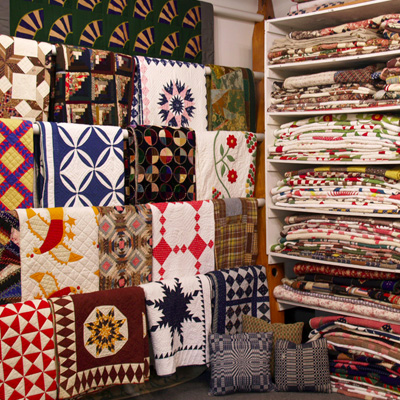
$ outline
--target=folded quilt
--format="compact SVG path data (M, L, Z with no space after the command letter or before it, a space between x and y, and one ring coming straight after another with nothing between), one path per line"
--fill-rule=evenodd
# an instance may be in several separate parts
M153 246L152 281L167 279L180 278L206 273L215 269L215 257L214 252L215 236L214 206L212 201L192 201L188 202L155 203L150 205L152 213Z
M202 200L237 197L253 197L254 193L256 166L257 138L255 134L248 132L218 131L206 132L198 132L196 139L196 195L197 200Z
M20 229L21 275L21 288L23 301L35 298L49 298L49 296L98 291L99 286L98 270L99 266L98 231L97 209L89 207L85 208L72 208L24 209L18 209Z
M242 315L249 315L270 322L269 292L267 279L264 266L255 265L210 272L207 275L211 283L212 290L211 297L211 303L213 312L212 333L229 334L233 334L242 332Z
M108 126L96 126L61 123L40 123L43 170L44 183L43 181L42 207L52 207L107 206L124 205L124 167L123 144L123 133L121 128Z
M54 316L55 338L57 345L57 353L59 368L58 399L67 399L95 389L117 384L142 383L148 380L150 363L148 338L146 324L144 291L140 286L115 290L110 290L51 299Z
M133 95L133 84L134 60L132 56L116 53L109 51L57 44L56 67L54 117L53 122L79 123L93 125L111 125L123 127L129 124L130 113Z
M318 0L316 1L309 1L304 4L304 6L310 5L306 8L300 8L303 4L297 5L290 8L289 16L294 15L300 15L312 12L341 7L349 5L357 4L366 2L371 0L349 0L351 1L336 0L327 2L326 0Z
M31 122L17 119L12 119L0 118L0 129L2 140L0 151L0 178L1 182L0 191L0 211L13 210L17 208L26 208L33 207L34 172L33 147L33 126Z
M211 331L211 303L210 284L205 274L178 279L168 279L141 285L145 293L147 315L149 326L150 337L154 354L154 362L156 371L159 376L169 375L175 372L178 366L203 365L207 363L209 358L208 337Z
M199 64L139 56L135 58L136 67L134 85L134 97L132 106L131 125L163 125L177 127L189 127L196 131L205 131L207 127L207 111L205 70L203 65Z
M195 148L198 155L196 143L198 139L194 131L183 127L178 128L162 126L151 126L140 125L128 128L129 133L127 147L128 164L126 174L129 180L129 185L126 202L130 204L135 204L153 202L180 201L190 201L196 199L195 183L197 172L195 174Z
M125 287L134 286L151 281L152 261L152 216L150 208L143 205L135 206L98 207L99 233L98 239L99 247L99 290L105 290L114 289Z

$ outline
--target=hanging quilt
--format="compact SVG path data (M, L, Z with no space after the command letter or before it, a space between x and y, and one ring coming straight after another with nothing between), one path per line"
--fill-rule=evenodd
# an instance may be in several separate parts
M58 352L59 376L59 399L67 399L94 389L116 384L143 383L149 378L149 350L146 324L144 291L139 287L133 287L114 290L100 291L80 295L68 296L50 300L54 309L55 329L55 335Z
M52 296L95 291L99 289L98 270L99 266L98 231L97 209L93 207L78 207L74 208L18 209L20 228L21 274L22 301L34 298L48 298Z
M80 123L92 125L111 125L123 127L128 125L130 116L133 92L133 85L134 57L108 51L65 45L58 45L57 47L54 115L53 121L57 122Z
M214 245L215 241L214 207L211 201L193 201L191 202L163 203L150 204L153 217L152 227L153 231L153 256L152 281L167 279L180 278L206 273L215 269Z
M212 328L213 333L229 334L242 333L242 315L248 315L265 320L270 323L269 289L265 271L265 267L256 265L210 272L206 274L210 280L212 288L211 298L212 312L213 317Z
M123 132L121 128L106 126L95 126L61 123L40 123L41 135L42 160L44 167L44 175L42 203L42 207L78 207L95 205L96 206L112 206L124 204L124 171Z
M113 51L128 54L136 54L194 62L212 62L214 47L214 41L207 33L203 42L202 37L205 30L202 25L213 28L213 13L207 8L203 11L203 3L195 0L139 0L135 1L117 0L98 0L94 1L80 0L53 0L49 1L35 0L28 1L22 0L13 0L10 4L10 30L14 36L56 43L60 43ZM204 59L202 52L204 46Z
M12 210L18 208L26 208L33 207L34 168L33 155L33 132L32 123L28 121L22 121L18 119L0 119L0 133L1 137L0 160L0 211Z
M129 196L126 203L133 204L155 202L178 201L191 201L195 199L195 132L187 128L181 127L177 128L158 126L137 126L129 128L128 149L128 169L126 173L129 177Z
M247 131L256 132L256 127L255 89L253 72L245 68L236 68L213 65L209 65L211 72L210 79L208 95L208 130Z
M20 248L20 242L19 221L16 212L0 212L0 235L1 239L0 244L0 304L15 303L21 301L21 271Z
M50 60L52 47L49 43L39 42L32 40L10 37L6 35L0 35L0 116L3 118L19 118L32 121L47 121L49 108L50 86Z
M134 82L134 97L132 106L131 125L160 125L178 127L188 127L196 131L205 131L207 127L207 111L205 70L203 65L198 64L138 56L135 60L136 66Z
M100 262L99 266L100 278L100 290L117 289L117 288L134 286L151 281L152 253L152 215L150 209L142 205L136 206L99 207L99 254Z
M215 225L215 248L216 268L217 270L233 268L237 268L242 266L255 264L258 252L257 224L258 204L256 199L235 199L213 200L214 205Z
M53 320L49 303L44 300L35 300L25 302L0 306L0 357L1 361L0 376L0 398L4 400L21 400L40 399L53 400L57 399L57 389L54 335Z
M173 374L178 366L201 365L207 364L209 355L208 346L208 336L210 332L211 324L210 286L207 278L203 275L193 277L179 278L165 280L161 282L154 282L142 285L145 293L147 315L149 322L150 337L154 354L154 362L157 375L161 376Z
M196 134L196 199L201 200L236 197L253 197L254 193L256 166L257 138L255 134L248 132L237 132L221 131L215 132L203 131Z

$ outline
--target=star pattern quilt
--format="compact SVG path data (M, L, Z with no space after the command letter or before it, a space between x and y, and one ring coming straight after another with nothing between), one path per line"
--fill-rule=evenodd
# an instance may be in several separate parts
M134 82L134 97L132 107L131 125L162 125L176 127L188 127L196 131L205 131L207 127L207 107L205 70L203 65L199 64L139 56L135 57L136 68Z
M152 281L167 279L180 278L206 273L215 269L215 258L214 253L215 233L214 210L213 203L209 201L194 201L190 202L162 203L150 204L153 216L153 256Z
M29 400L38 399L55 400L57 396L56 368L53 320L49 303L45 300L35 300L22 303L11 304L0 306L0 356L1 360L0 375L0 398L4 400Z
M42 160L44 165L42 207L69 207L102 206L124 205L124 171L123 132L121 128L108 126L96 126L61 123L40 123L41 134Z
M193 277L170 279L162 281L149 283L141 286L145 292L147 316L149 321L149 329L154 355L155 368L158 376L173 374L178 366L201 365L207 364L209 355L208 346L208 337L211 327L210 285L208 279L203 275Z
M210 279L212 290L211 297L211 301L213 313L212 333L233 334L242 332L242 315L248 315L265 320L269 322L270 318L269 293L265 267L256 265L210 272L205 275Z
M55 327L55 334L57 345L59 369L59 399L67 399L94 389L112 385L134 383L144 383L149 377L149 369L150 365L148 339L146 324L144 291L139 287L131 287L72 296L67 296L51 300L54 311Z
M99 280L98 276L99 264L98 231L97 208L75 208L19 209L18 213L20 225L21 277L22 302L33 298L46 298L74 293L92 292L99 290Z
M99 207L99 239L100 265L99 269L100 275L100 290L116 289L123 287L134 286L151 281L152 257L152 215L150 209L142 204L137 206Z

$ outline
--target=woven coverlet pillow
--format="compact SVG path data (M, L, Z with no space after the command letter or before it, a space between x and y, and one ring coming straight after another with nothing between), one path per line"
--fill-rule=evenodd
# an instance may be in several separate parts
M215 333L210 335L210 347L211 377L209 394L216 395L224 395L236 392L264 392L271 391L273 388L270 371L270 363L273 333L240 333L232 335Z

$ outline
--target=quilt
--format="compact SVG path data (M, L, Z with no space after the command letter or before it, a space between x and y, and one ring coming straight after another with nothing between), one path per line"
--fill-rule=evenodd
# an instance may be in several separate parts
M206 273L215 269L215 258L214 253L215 237L214 207L212 201L193 201L189 202L156 203L150 205L153 216L152 228L153 232L153 256L152 281L167 279L180 278Z
M158 125L178 127L187 127L200 132L207 130L207 115L206 82L204 66L200 64L137 56L135 58L136 68L134 82L134 97L132 106L131 125Z
M180 201L191 201L196 199L195 188L195 160L196 138L195 132L185 127L146 126L140 125L135 127L128 127L129 134L127 146L127 152L128 164L126 174L129 179L129 194L127 200L127 204L133 204L153 202Z
M248 131L252 132L256 132L255 93L254 78L252 70L244 68L236 68L213 65L209 65L211 72L210 78L206 77L209 82L207 94L208 94L208 130Z
M212 333L233 334L242 332L242 315L249 315L270 322L269 292L267 279L265 271L265 267L257 265L210 272L206 275L210 280L212 289L211 296L212 316L213 314L212 329Z
M256 170L257 139L256 135L250 132L216 131L207 131L203 132L198 132L196 136L196 195L197 200L202 200L237 197L253 197L255 188Z
M53 320L50 305L46 300L33 300L27 302L11 304L0 306L0 339L1 358L0 381L0 397L5 400L46 399L57 399L57 389L56 368Z
M105 290L114 289L131 286L134 286L151 281L152 253L152 215L150 209L145 206L139 205L136 206L99 207L99 235L98 239L99 245L99 290Z
M96 126L60 123L40 123L41 137L42 159L44 166L44 175L42 202L42 207L80 207L93 205L98 206L115 206L124 204L124 171L123 132L121 128L106 126Z
M146 324L144 291L139 286L114 290L110 290L71 296L66 296L50 300L54 309L55 335L57 346L59 369L59 399L67 399L94 389L117 384L144 383L149 377L149 351Z
M244 265L254 265L258 254L257 220L258 210L257 199L236 199L213 200L214 205L215 227L215 261L216 265L215 269L219 270L240 267Z
M127 55L107 51L67 45L57 45L55 91L53 117L52 121L57 122L79 123L91 125L111 125L123 127L128 126L133 95L133 85L134 57Z
M0 276L0 304L15 303L21 301L21 270L20 247L20 240L19 221L16 212L13 213L1 211L0 214Z
M98 228L98 212L96 208L74 207L76 208L18 209L20 228L21 276L22 301L34 298L45 298L70 294L97 291L99 287L98 271L99 267Z
M47 121L49 109L50 87L51 74L50 71L50 62L52 46L48 43L21 38L15 38L5 35L0 35L0 78L1 82L0 89L0 118L18 118L33 121Z
M211 329L211 304L210 285L206 275L200 275L178 279L167 279L163 281L149 283L141 286L145 292L147 316L149 324L150 337L154 354L154 362L157 375L162 376L174 373L179 366L204 365L209 361L209 346L208 339Z
M18 208L26 208L33 207L34 166L33 153L33 130L32 123L28 121L23 121L16 119L6 119L0 118L0 133L2 140L0 151L0 211L12 210Z

